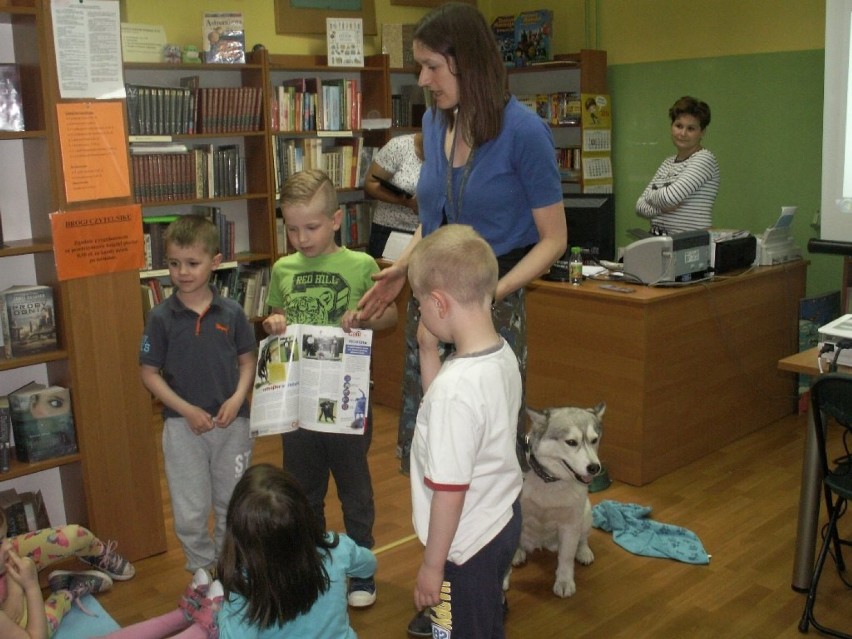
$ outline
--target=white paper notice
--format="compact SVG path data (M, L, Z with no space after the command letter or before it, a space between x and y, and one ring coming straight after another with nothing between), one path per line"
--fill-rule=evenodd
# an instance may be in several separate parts
M121 49L119 3L115 0L52 0L51 5L53 21L54 45L61 98L119 99L124 97Z

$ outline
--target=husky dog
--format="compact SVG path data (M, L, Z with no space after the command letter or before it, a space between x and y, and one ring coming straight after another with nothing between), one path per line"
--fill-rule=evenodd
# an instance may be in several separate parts
M594 556L587 542L592 522L591 506L588 497L589 483L602 471L597 452L602 430L601 420L605 411L605 403L600 403L595 408L557 407L538 411L526 409L532 423L527 437L530 469L525 476L521 496L523 524L519 547L511 564L516 567L526 561L527 553L540 548L558 552L558 561L553 592L560 597L571 597L576 591L574 576L574 559L584 565L592 564ZM508 574L503 587L508 588L509 578Z

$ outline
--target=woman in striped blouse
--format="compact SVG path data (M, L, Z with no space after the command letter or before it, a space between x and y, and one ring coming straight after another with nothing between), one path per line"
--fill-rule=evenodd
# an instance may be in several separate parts
M711 117L709 105L690 96L683 96L669 110L672 140L677 150L676 154L665 159L651 181L637 201L636 212L640 216L651 221L651 233L661 235L707 228L712 225L712 208L718 191L720 176L718 163L713 153L700 145Z

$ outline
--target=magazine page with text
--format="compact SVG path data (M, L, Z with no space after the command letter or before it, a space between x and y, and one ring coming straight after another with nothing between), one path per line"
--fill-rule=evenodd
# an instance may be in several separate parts
M257 436L284 433L300 428L323 432L360 435L364 433L369 399L370 365L372 346L372 330L355 329L347 333L338 327L297 324L289 326L284 334L269 336L261 342L251 405L251 434Z

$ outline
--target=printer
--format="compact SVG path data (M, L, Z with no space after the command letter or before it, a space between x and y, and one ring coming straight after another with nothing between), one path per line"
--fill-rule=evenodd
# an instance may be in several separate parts
M760 266L779 264L785 262L802 258L802 250L795 243L792 233L792 219L798 207L792 206L783 206L781 215L773 226L766 229L763 235L757 238L757 260Z
M706 230L683 232L665 236L653 236L638 240L625 247L623 258L623 269L625 280L637 280L644 284L657 284L671 282L687 282L704 277L710 270L710 233Z
M818 344L821 353L825 345L830 345L831 350L822 355L823 358L830 362L835 360L835 352L841 342L852 342L852 314L846 314L819 328L818 331ZM844 347L836 356L836 362L841 365L852 367L852 345L848 348Z

